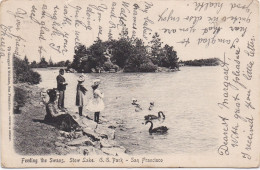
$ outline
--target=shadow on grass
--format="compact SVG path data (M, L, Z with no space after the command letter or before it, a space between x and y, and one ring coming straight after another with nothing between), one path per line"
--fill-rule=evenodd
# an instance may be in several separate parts
M58 129L61 130L68 132L75 131L80 131L81 128L79 124L73 119L71 115L67 114L63 114L56 117L45 117L45 119L43 120L37 119L33 119L32 118L33 122L37 122L42 123L53 126Z
M33 122L45 123L48 124L43 120L37 119L33 119L32 118Z
M58 128L60 127L56 124L54 123L56 122L49 122L45 120L37 119L32 119L33 122L43 123L44 124L49 125L58 129L60 130L62 130Z

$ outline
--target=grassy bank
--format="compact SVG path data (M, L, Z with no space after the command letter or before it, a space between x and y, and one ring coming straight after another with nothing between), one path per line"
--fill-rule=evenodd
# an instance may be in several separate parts
M40 93L41 89L36 86L24 84L15 84L15 88L16 87L23 89L27 93L25 94L26 100L24 106L20 108L20 113L14 115L14 143L16 152L23 155L35 155L58 154L61 152L56 149L55 144L59 135L59 131L53 127L40 122L43 120L46 114L44 105L39 104L41 103Z
M23 93L23 98L24 102L23 106L21 105L19 112L14 113L14 141L15 149L18 154L25 155L64 155L69 154L92 155L113 155L113 156L125 154L126 151L124 147L119 146L115 140L115 129L117 126L110 123L104 119L101 119L102 124L97 124L92 120L85 117L79 117L78 114L69 112L82 128L83 130L79 132L66 132L58 129L51 125L47 124L43 121L46 113L44 104L42 104L42 100L40 94L42 89L34 85L22 84L15 84L15 88L19 88Z

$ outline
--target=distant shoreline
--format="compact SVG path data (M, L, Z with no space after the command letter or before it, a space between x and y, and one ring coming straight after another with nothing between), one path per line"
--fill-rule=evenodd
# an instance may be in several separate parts
M117 72L102 72L98 73L94 72L88 73L82 73L85 74L121 74L138 73L143 73L141 74L148 73L168 73L181 71L181 68L194 67L194 68L205 67L216 67L220 65L216 65L206 66L208 65L196 66L187 65L179 67L179 70L166 68L162 68L164 69L163 71L149 72L124 72L121 70ZM62 69L66 70L66 67L47 67L45 68L33 68L31 69L35 71L40 70L57 70ZM65 72L68 73L79 73L77 72ZM163 67L159 67L159 69L161 68Z

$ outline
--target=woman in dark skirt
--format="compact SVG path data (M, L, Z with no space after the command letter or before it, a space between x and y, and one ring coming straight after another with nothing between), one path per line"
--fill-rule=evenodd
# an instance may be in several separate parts
M76 106L78 106L79 114L81 117L82 115L83 104L84 99L83 98L87 91L87 89L83 86L82 82L83 83L85 80L83 75L79 77L78 80L77 90L76 95Z
M81 128L78 123L74 120L70 114L62 112L58 112L58 110L56 107L55 102L57 98L57 94L55 89L50 89L46 91L49 96L49 101L46 105L46 115L44 121L47 123L52 125L61 130L69 132L74 131L80 130Z

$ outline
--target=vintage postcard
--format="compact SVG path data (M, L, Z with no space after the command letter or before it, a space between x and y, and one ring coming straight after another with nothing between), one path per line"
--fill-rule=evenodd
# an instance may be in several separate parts
M42 167L248 167L259 167L260 159L260 73L259 37L259 1L253 0L105 0L2 0L0 8L0 28L1 86L0 90L1 100L1 147L2 167L11 168Z

